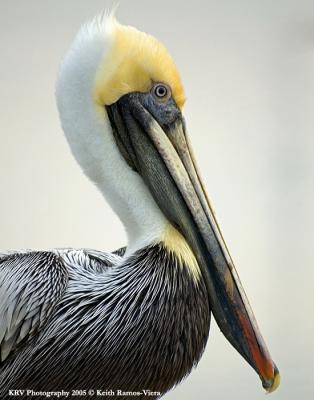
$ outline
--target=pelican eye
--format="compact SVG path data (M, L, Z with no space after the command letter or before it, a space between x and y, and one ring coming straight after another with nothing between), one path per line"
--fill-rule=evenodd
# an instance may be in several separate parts
M170 88L166 85L161 83L156 83L152 88L152 92L155 97L159 100L163 100L161 101L168 100L171 96L171 92Z

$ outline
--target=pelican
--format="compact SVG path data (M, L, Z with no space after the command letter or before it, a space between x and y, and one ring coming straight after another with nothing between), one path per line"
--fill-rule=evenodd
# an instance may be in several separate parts
M56 87L56 98L62 126L73 155L87 176L99 189L124 225L128 240L127 247L110 253L87 249L55 249L44 251L23 251L2 253L0 260L0 384L1 398L7 398L10 389L38 391L91 390L89 398L99 398L97 391L110 391L110 398L125 399L136 397L159 398L186 377L199 361L208 339L211 312L224 336L258 374L265 389L271 393L279 384L279 372L265 345L210 204L194 158L183 117L184 89L174 62L164 46L155 38L132 27L121 25L112 14L96 18L82 27L61 64Z

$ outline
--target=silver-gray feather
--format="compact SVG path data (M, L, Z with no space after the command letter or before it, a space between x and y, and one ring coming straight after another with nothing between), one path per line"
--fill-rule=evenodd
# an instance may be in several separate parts
M128 258L121 257L123 250L112 253L104 253L93 250L60 249L48 252L38 252L8 255L0 259L0 282L4 282L0 299L5 306L1 309L1 324L3 360L0 364L0 393L3 399L11 387L28 388L40 390L104 388L131 390L151 389L163 393L181 380L199 360L207 340L209 329L210 311L206 289L203 280L196 281L187 267L179 263L175 256L159 244L145 248Z
M6 255L0 258L0 344L1 354L0 361L4 361L18 346L23 340L27 340L45 325L66 289L68 278L67 270L59 256L50 252L31 252Z
M25 250L0 252L0 363L7 359L10 354L14 352L21 342L29 339L45 325L56 306L59 302L67 287L69 270L78 274L82 273L82 279L89 273L102 273L110 266L119 262L120 257L112 253L106 253L90 249L75 250L71 249L55 249L48 251L37 251Z

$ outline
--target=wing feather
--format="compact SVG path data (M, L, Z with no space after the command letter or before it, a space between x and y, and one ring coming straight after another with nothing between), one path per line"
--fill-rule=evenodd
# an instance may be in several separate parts
M10 254L1 254L0 259L0 363L7 359L21 343L31 339L48 321L55 308L66 289L68 281L68 274L67 269L61 257L52 252L46 251L36 251L32 252L25 252Z

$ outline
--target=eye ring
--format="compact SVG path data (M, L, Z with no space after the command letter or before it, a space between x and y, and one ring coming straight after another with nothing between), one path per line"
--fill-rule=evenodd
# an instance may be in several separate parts
M152 92L157 99L160 100L165 100L169 99L171 95L171 92L170 87L163 83L158 83L154 85L152 89Z

